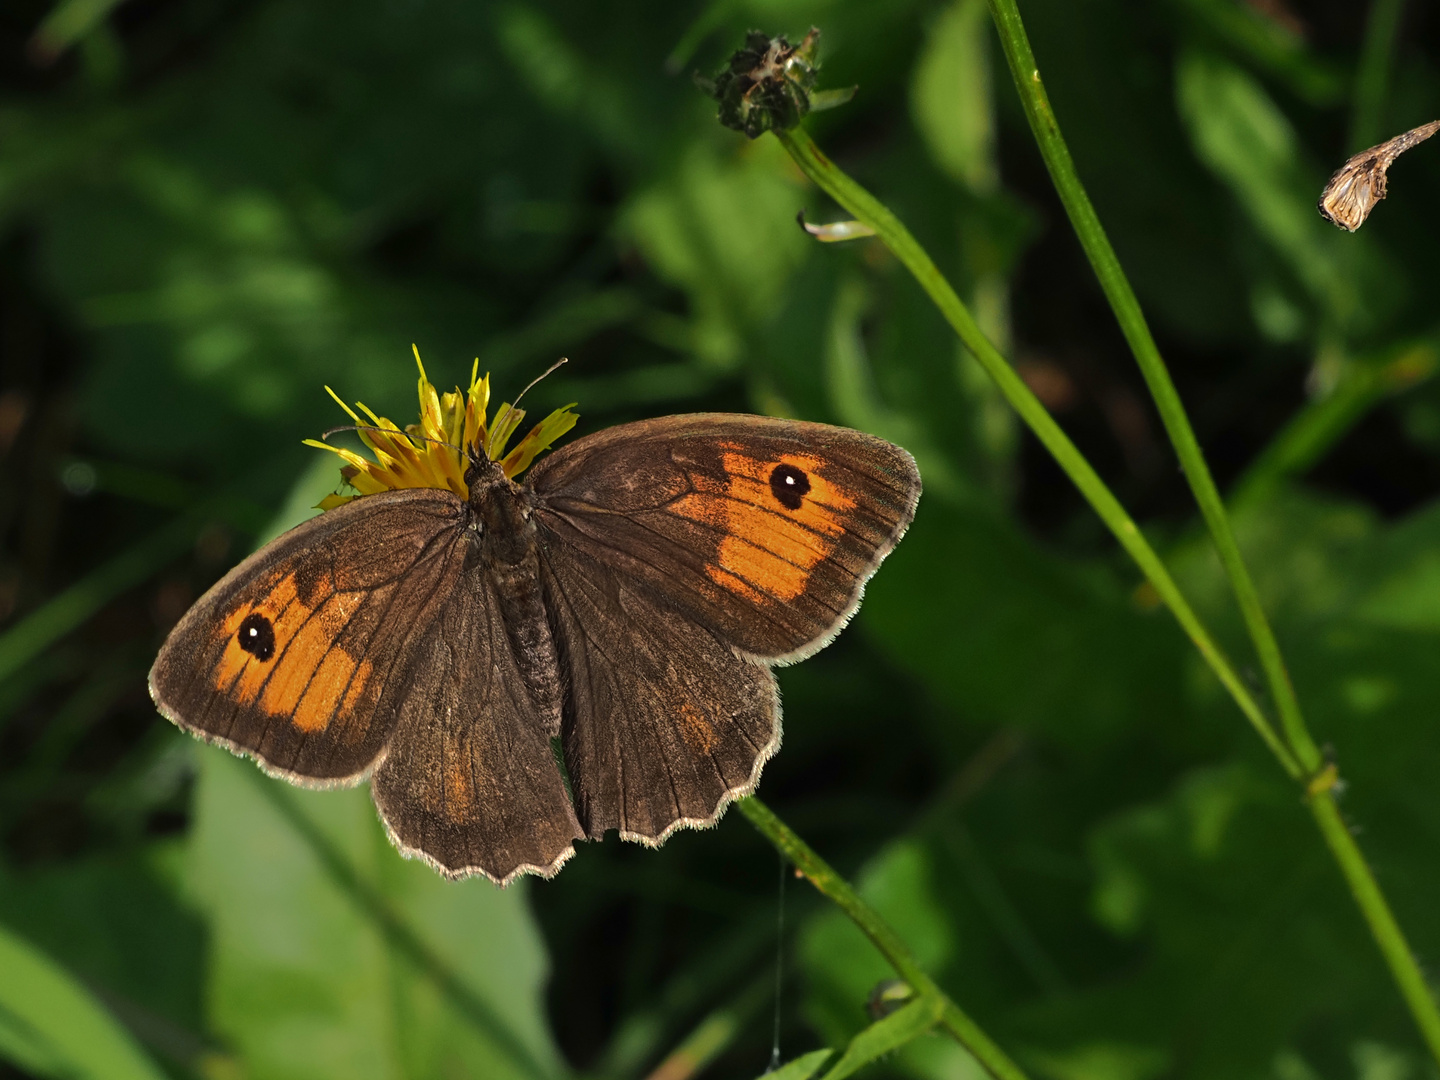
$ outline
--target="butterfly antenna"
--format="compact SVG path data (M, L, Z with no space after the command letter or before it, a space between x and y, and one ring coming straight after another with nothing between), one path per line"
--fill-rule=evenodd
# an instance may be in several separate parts
M544 372L525 387L511 404L511 408L515 409L518 405L521 399L528 391L563 365L568 362L568 358L562 356Z
M415 440L434 442L460 451L463 449L448 441L417 434L412 434L405 431L371 425L344 425L329 429L321 434L321 441L327 440L331 435L341 432L350 432L371 431L393 436L399 436Z

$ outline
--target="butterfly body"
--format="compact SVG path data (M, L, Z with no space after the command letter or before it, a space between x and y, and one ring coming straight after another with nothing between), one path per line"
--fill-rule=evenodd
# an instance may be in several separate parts
M504 625L512 648L523 661L520 666L534 706L549 737L559 736L563 701L558 656L545 611L540 569L539 532L534 516L536 501L533 491L505 477L496 464L476 454L465 478L470 493L465 505L466 531L471 544L467 556L467 573L488 575L498 603L500 620Z
M303 785L349 784L370 778L376 804L396 845L452 876L480 873L502 883L521 873L553 874L573 852L573 841L617 830L626 838L657 845L678 827L711 825L731 801L750 792L780 742L780 710L772 666L803 658L830 641L858 606L863 586L912 518L921 483L909 454L881 440L845 429L759 417L700 414L626 424L577 441L543 458L519 484L477 450L470 452L465 493L419 487L367 495L304 523L251 556L204 596L171 633L151 673L151 691L162 713L186 729L258 760L267 771Z

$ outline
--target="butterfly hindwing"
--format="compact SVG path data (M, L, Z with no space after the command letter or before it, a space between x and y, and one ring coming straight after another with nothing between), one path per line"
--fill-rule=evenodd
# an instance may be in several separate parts
M578 817L589 837L599 839L607 829L618 829L623 837L656 845L678 827L710 825L729 802L753 790L764 762L779 748L780 716L775 680L767 668L742 658L712 633L671 606L657 602L641 584L604 564L562 549L552 551L543 564L546 604L558 642L568 693L563 734L564 750Z
M186 614L167 640L150 673L151 692L161 712L182 727L257 759L270 771L299 782L319 785L353 782L363 777L383 751L396 722L393 707L382 707L386 689L404 668L412 645L453 590L462 568L460 501L448 492L427 489L389 492L359 500L311 519L241 563Z
M904 450L865 434L819 424L755 417L700 414L645 421L610 429L563 447L534 466L529 481L536 493L543 546L572 547L648 589L740 651L765 661L786 662L809 654L827 643L856 609L865 582L908 527L921 489L913 459Z
M571 841L583 837L551 747L550 733L501 614L503 605L483 568L471 566L427 631L412 658L409 675L394 693L398 723L388 755L372 779L373 796L392 837L405 852L417 853L450 877L479 872L502 884L521 872L551 876L573 852Z

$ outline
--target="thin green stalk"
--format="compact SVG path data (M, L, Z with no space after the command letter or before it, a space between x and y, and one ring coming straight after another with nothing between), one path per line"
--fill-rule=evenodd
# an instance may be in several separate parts
M1267 678L1290 749L1310 779L1311 802L1319 824L1382 953L1435 1058L1440 1063L1440 1012L1373 876L1339 818L1328 788L1316 785L1332 774L1308 731L1276 641L1234 537L1223 502L1138 303L1076 171L1043 86L1015 0L988 0L1016 87L1053 182L1142 371L1197 500Z
M1296 780L1315 770L1306 770L1280 738L1256 700L1178 588L1164 564L1124 508L1017 373L980 330L974 318L918 242L888 208L827 159L802 128L775 134L802 170L845 209L869 226L916 278L976 360L987 371L1003 395L1056 460L1138 566L1267 746Z
M1348 153L1356 153L1382 141L1385 100L1388 94L1394 51L1405 0L1373 0L1367 20L1359 68L1356 74Z
M1312 794L1309 805L1322 834L1343 874L1356 902L1359 906L1434 1059L1440 1062L1440 1011L1400 926L1351 832L1345 823L1335 802L1332 785Z
M196 515L182 515L140 540L53 597L0 634L0 680L7 679L23 669L59 640L76 629L117 596L141 583L172 561L192 543L204 520Z
M919 995L932 995L944 1004L940 1024L997 1080L1026 1080L1026 1075L983 1030L946 995L923 970L908 947L874 910L860 898L847 882L755 796L749 796L736 804L750 821L820 893L838 906L872 942L904 981Z
M589 1077L614 1078L635 1076L660 1048L663 1041L670 1038L679 1021L697 1011L699 1006L719 996L722 990L746 972L764 965L766 952L773 960L775 948L775 929L758 910L749 917L740 919L734 930L709 942L705 950L670 975L663 984L653 987L648 994L649 1003L629 1012L618 1024L607 1045L587 1072ZM773 988L773 976L766 974L767 983Z
M217 519L248 528L255 525L254 511L246 502L231 495L221 495L198 504L124 550L42 604L0 633L0 684L22 672L58 641L73 632L119 595L145 581L185 551L208 520Z
M1309 776L1321 770L1323 758L1307 728L1279 648L1237 544L1224 505L1176 389L1148 327L1141 308L1076 171L1041 80L1015 0L988 0L1019 95L1054 185L1138 363L1202 513L1265 674L1291 752Z
M773 980L768 972L754 980L732 1000L710 1011L660 1063L647 1074L647 1080L686 1080L697 1075L734 1043L736 1038L759 1012L774 990Z
M1261 502L1289 477L1299 475L1316 463L1329 449L1378 403L1431 377L1440 365L1440 349L1434 341L1420 341L1404 349L1397 357L1382 364L1356 362L1328 395L1307 403L1266 446L1232 488L1228 504L1232 511Z

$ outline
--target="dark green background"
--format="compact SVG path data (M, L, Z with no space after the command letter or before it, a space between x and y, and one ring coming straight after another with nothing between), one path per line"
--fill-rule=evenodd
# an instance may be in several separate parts
M299 442L343 420L322 385L404 423L414 417L412 341L444 388L466 379L476 354L506 397L563 353L572 363L531 395L535 412L578 400L582 433L641 416L711 408L771 412L864 427L912 449L928 485L914 529L874 581L856 624L822 655L781 674L787 734L760 792L888 916L939 980L1038 1080L1417 1078L1436 1075L1298 796L1053 464L1022 432L914 284L874 241L821 246L794 224L839 217L768 137L752 143L720 127L689 71L713 72L748 29L823 32L821 86L860 86L853 103L810 122L821 145L906 220L1157 543L1251 680L1259 682L1157 419L1044 175L980 2L484 3L454 0L133 0L113 6L15 0L0 14L0 934L75 978L175 1078L514 1076L504 1045L594 1075L642 1077L706 1017L733 1022L705 1076L750 1078L770 1059L778 861L738 814L651 852L615 841L585 846L554 882L449 885L389 849L364 792L298 793L175 731L151 709L143 676L166 629L226 567L336 484L333 464ZM1023 0L1036 53L1083 178L1135 284L1221 482L1231 488L1286 425L1403 364L1395 393L1364 398L1327 431L1301 472L1238 510L1237 525L1312 723L1349 782L1342 802L1424 965L1440 961L1440 393L1426 378L1440 354L1440 141L1416 148L1391 171L1392 195L1354 237L1327 226L1312 208L1326 175L1353 150L1440 115L1440 20L1431 4L1409 3L1383 84L1356 91L1368 4L1294 0ZM865 997L888 969L852 927L794 880L785 891L783 1056L842 1042L866 1023ZM96 1076L63 1009L46 1031L16 1019L17 973L0 971L0 1076ZM978 1067L936 1035L872 1067L872 1075L973 1078Z

